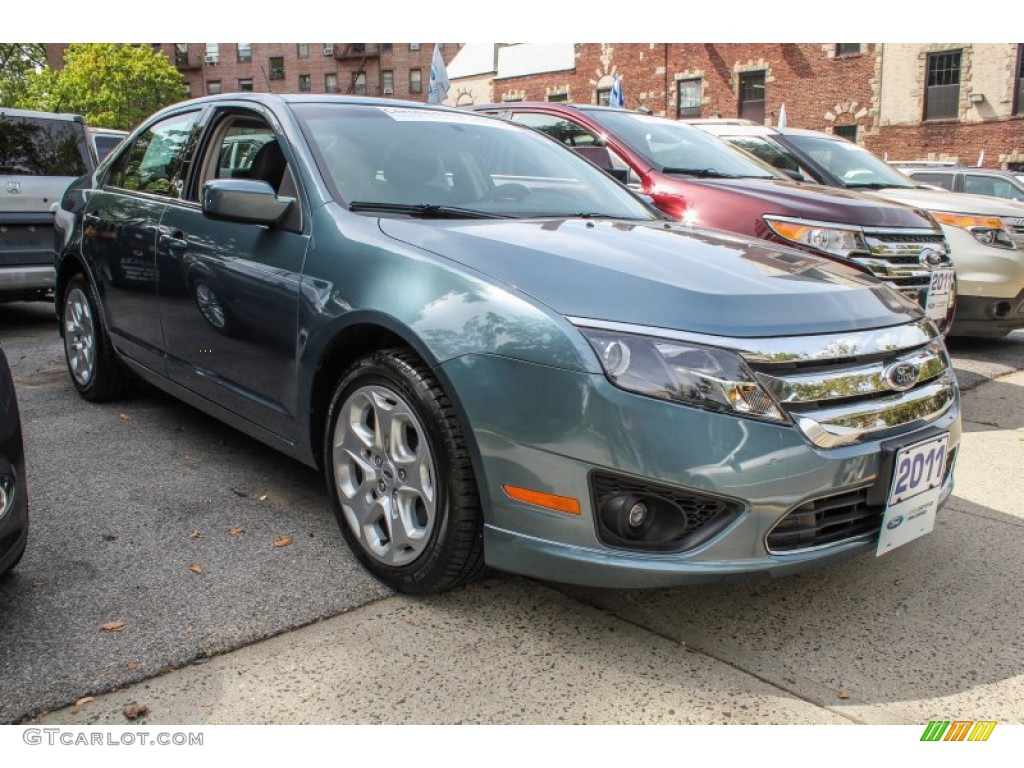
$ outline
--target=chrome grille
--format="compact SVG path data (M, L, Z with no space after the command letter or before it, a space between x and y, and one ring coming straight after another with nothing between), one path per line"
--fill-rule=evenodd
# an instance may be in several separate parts
M899 231L864 229L864 235L869 254L861 255L854 254L853 258L868 267L876 277L892 284L902 293L924 307L927 300L927 290L931 280L932 267L948 267L952 265L947 244L941 232L929 230L917 230ZM925 264L921 257L925 251L935 251L942 259L933 265Z
M883 437L932 422L948 411L956 403L957 387L948 354L933 325L925 322L884 331L815 338L818 347L796 354L788 344L785 350L771 351L771 341L765 340L757 350L740 350L762 385L811 442L823 448L831 448Z

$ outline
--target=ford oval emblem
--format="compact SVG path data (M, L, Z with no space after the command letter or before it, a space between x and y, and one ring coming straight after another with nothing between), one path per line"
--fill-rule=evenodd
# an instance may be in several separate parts
M921 264L930 267L938 266L944 262L944 254L936 250L925 248L919 254L919 260Z
M908 362L897 362L886 367L883 372L883 379L889 388L896 391L905 391L910 389L917 383L919 375L919 370L917 366Z
M886 526L887 530L893 530L900 526L903 523L904 519L902 515L897 515L888 522Z

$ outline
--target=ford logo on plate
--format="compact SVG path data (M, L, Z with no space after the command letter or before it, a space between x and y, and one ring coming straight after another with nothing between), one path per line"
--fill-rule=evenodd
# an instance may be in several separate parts
M919 375L919 370L917 366L908 362L899 362L890 365L885 368L883 372L883 378L888 387L897 391L905 391L910 389L917 383Z
M893 530L900 526L903 523L904 519L902 515L897 515L888 522L886 526L888 530Z
M19 194L21 190L20 187L20 183L17 181L8 181L6 187L7 192L11 194Z

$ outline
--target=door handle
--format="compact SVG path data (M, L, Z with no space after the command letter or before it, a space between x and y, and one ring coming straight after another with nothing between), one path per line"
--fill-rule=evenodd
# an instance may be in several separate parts
M173 255L177 255L188 248L188 242L183 237L183 233L178 231L171 234L161 234L158 240L158 244Z

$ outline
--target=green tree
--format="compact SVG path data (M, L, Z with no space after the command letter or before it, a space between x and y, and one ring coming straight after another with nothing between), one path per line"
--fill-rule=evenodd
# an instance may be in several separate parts
M166 57L147 46L107 43L76 43L68 46L64 53L65 67L57 72L43 71L29 78L29 98L43 109L83 114L90 125L121 129L132 129L155 110L180 100L183 96L185 80Z
M30 90L30 82L38 71L46 67L45 49L41 43L0 43L0 106L23 107Z

